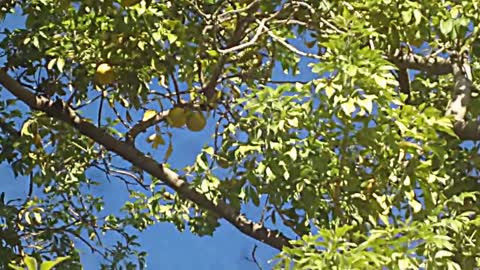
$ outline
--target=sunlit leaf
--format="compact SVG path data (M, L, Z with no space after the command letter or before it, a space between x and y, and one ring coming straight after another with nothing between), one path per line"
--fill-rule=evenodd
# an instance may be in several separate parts
M142 121L147 121L156 116L157 114L158 113L154 110L149 110L145 111L145 112L143 116Z

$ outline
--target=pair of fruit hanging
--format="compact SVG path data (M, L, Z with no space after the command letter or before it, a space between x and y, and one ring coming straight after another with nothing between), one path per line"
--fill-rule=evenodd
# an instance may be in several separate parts
M180 107L174 107L169 113L167 117L167 122L173 127L180 128L186 125L189 130L197 132L203 130L206 125L206 121L205 117L202 112L188 109ZM96 74L96 79L97 83L104 85L113 83L114 79L114 74L112 66L106 63L102 63L97 67Z

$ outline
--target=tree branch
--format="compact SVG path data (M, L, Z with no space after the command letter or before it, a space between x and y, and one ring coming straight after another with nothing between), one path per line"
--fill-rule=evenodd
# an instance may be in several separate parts
M458 137L462 140L480 140L480 122L472 120L467 122L465 121L458 121L454 123L454 130Z
M223 218L233 225L243 233L266 244L279 250L285 246L289 246L290 239L285 236L280 232L271 230L262 225L249 220L228 204L222 201L212 202L204 195L198 192L194 189L185 181L178 174L147 156L130 144L116 139L102 129L83 119L73 110L67 104L60 100L52 101L44 97L36 96L32 93L24 88L16 81L8 75L4 69L0 69L0 82L7 90L25 103L32 109L42 111L51 117L69 124L75 128L82 134L90 138L94 141L102 145L107 149L117 154L134 165L162 181L177 192L183 197L193 202L199 206L210 211Z
M449 59L437 57L423 57L412 53L402 54L401 50L397 50L392 56L386 58L400 69L414 69L426 72L433 75L442 75L452 73L455 81L453 92L453 97L452 101L448 106L446 114L453 116L454 120L453 126L454 131L461 140L480 140L480 121L472 120L468 121L465 119L469 103L471 98L472 82L472 73L467 57L453 56Z
M472 74L469 62L467 57L455 56L452 56L452 70L454 81L453 95L452 100L448 105L446 115L450 115L454 117L454 131L461 140L480 140L480 126L479 121L466 121L466 116L471 97L472 83Z
M263 32L263 31L265 27L265 23L267 22L268 18L266 19L261 20L263 21L258 21L259 24L255 33L253 37L247 42L237 45L231 46L233 47L228 47L224 49L218 49L218 50L221 54L225 54L242 50L246 48L255 44L257 40Z
M418 55L411 53L403 54L401 50L398 49L390 56L385 57L391 62L401 69L413 69L423 71L428 73L432 75L442 75L447 74L452 72L452 66L449 60L444 58L438 57L426 57Z
M410 104L411 102L410 83L410 78L408 72L409 71L405 68L400 68L398 71L397 76L397 80L399 83L400 92L407 95L406 101L405 102L406 104Z
M322 60L322 58L318 55L311 53L305 52L298 49L294 46L290 44L283 38L276 36L269 28L265 27L267 30L268 35L274 40L278 42L283 46L294 53L301 56L315 59Z
M466 120L465 118L467 111L468 106L470 102L471 97L472 79L472 75L470 66L467 59L465 57L461 57L453 56L452 70L454 81L453 96L452 101L448 106L447 110L446 115L453 115L456 122L461 122Z
M134 143L136 137L141 133L147 130L148 128L157 124L164 120L168 114L170 110L166 110L159 113L145 121L141 121L134 125L126 134L126 142L132 144L130 143Z

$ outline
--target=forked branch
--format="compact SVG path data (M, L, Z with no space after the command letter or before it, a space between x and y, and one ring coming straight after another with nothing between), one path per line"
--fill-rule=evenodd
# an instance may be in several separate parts
M107 149L117 154L137 167L162 181L177 192L183 197L193 202L199 206L210 211L229 222L243 233L270 246L280 250L285 246L289 246L290 239L279 232L268 229L262 224L253 222L240 213L233 207L226 203L220 200L215 202L211 201L204 195L198 192L176 173L140 151L131 144L118 140L112 136L81 117L64 102L60 100L52 101L45 97L37 96L21 86L20 84L8 75L5 70L0 69L0 82L9 92L28 105L31 109L42 111L53 118L69 124L81 133Z

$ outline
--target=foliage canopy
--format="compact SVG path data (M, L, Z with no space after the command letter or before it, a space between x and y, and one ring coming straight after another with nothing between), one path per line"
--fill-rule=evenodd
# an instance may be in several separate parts
M0 52L3 63L0 70L0 162L8 162L16 175L29 177L29 196L19 201L6 201L4 193L0 198L0 269L10 262L49 261L69 256L60 266L66 269L81 269L77 240L104 257L104 269L145 268L145 255L135 234L158 222L174 223L179 230L187 229L200 236L213 234L223 218L243 233L281 251L274 267L303 269L471 269L480 266L479 167L480 112L478 80L480 70L479 5L476 1L408 1L374 0L350 1L316 0L299 1L257 0L227 1L220 0L134 1L92 0L25 0L0 1L2 16L15 11L26 18L25 26L3 31ZM190 166L177 169L168 163L172 155L183 155L173 147L180 133L193 136L192 130L202 130L206 116L213 137ZM102 197L90 194L88 189L105 183L87 176L96 169L127 187L131 197L117 214L100 215L105 205ZM116 234L120 240L113 247L102 246L102 234ZM259 219L245 214L245 205L254 205L264 212Z

